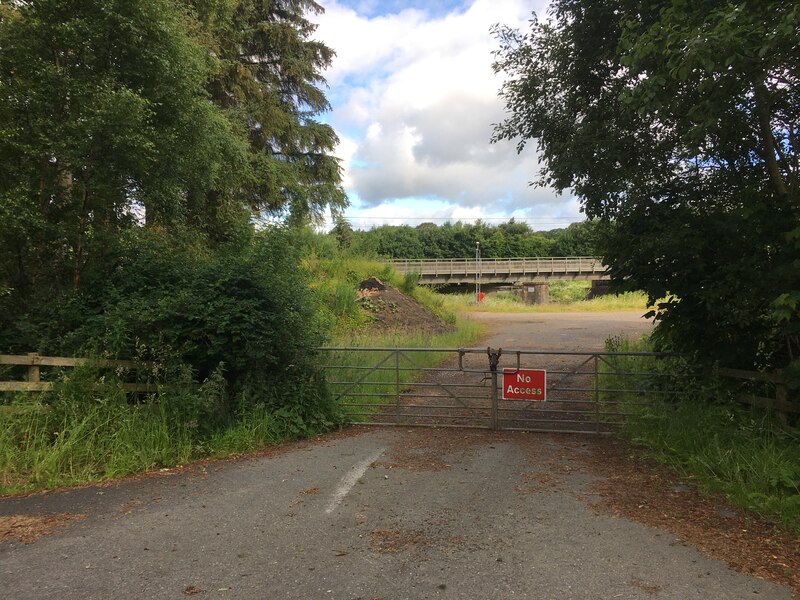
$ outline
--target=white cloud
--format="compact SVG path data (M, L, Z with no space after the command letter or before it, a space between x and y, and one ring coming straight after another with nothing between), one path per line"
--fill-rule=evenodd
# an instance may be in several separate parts
M518 221L527 223L537 230L544 230L565 227L570 223L580 219L577 202L573 200L562 201L558 207L546 206L542 209L510 211L493 209L489 206L475 206L469 207L446 201L417 198L407 198L401 201L387 201L375 206L359 209L355 215L351 215L347 218L355 228L368 229L377 226L407 224L414 226L424 222L433 222L440 224L447 221L452 222L458 221L473 222L479 219L495 224L513 217Z
M529 187L528 182L536 177L539 168L532 145L519 157L512 143L489 144L493 124L503 119L503 105L496 95L502 79L491 71L492 52L497 46L488 29L496 22L525 28L533 7L541 15L544 3L534 7L526 0L476 0L465 10L455 11L438 18L428 18L424 11L409 9L396 14L368 18L339 3L328 3L316 36L338 52L332 67L326 74L334 107L330 120L336 130L348 132L339 148L346 172L345 188L368 207L392 210L402 218L403 199L414 198L414 202L406 201L408 216L420 210L419 198L439 199L454 210L463 210L464 220L497 213L508 215L534 206L554 217L565 211L574 215L574 207L566 208L569 199L556 197L552 190Z

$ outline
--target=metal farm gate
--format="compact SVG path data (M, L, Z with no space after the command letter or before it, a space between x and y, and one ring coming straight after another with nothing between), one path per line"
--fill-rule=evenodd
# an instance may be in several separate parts
M645 410L656 397L668 397L681 391L670 387L672 379L658 353L624 352L564 352L492 349L331 347L321 349L327 380L337 402L349 417L350 422L360 424L483 428L501 430L605 434L613 432L630 415Z

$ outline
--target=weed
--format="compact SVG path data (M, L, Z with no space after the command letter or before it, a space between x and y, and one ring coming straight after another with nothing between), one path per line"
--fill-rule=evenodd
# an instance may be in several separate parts
M334 404L323 380L294 382L290 399L273 389L242 384L233 395L226 385L225 365L219 364L201 385L194 383L192 370L172 358L137 347L137 354L151 363L151 370L143 375L149 382L158 382L161 390L131 405L118 382L122 374L87 366L51 376L57 384L53 392L37 397L24 394L2 398L8 410L0 411L0 493L14 493L96 481L160 467L175 466L200 457L241 453L289 439L311 436L339 425L344 417ZM423 347L433 345L453 347L468 345L480 336L480 326L473 322L458 323L457 331L437 336L391 334L378 336L353 333L363 330L367 312L398 311L398 305L366 297L358 302L354 288L372 274L396 287L407 287L416 300L448 322L456 324L456 318L438 294L418 286L412 277L400 278L388 264L361 258L321 258L314 254L305 261L315 274L311 287L316 294L322 321L326 323L339 345ZM442 356L425 352L423 364L435 364ZM343 357L357 365L357 354L351 353Z

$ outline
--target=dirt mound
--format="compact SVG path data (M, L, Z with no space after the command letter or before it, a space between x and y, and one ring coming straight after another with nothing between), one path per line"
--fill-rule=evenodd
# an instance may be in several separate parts
M370 277L358 285L357 300L362 309L369 315L374 322L372 327L379 330L419 331L429 333L442 333L454 330L452 326L447 324L418 303L391 286L374 277Z
M369 290L386 291L386 285L382 281L375 277L370 277L359 284L359 290Z

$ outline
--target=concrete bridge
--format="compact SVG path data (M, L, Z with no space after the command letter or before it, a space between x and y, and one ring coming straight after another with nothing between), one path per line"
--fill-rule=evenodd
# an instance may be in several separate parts
M549 279L594 280L605 280L609 279L605 272L606 267L598 259L591 257L548 257L542 258L484 259L433 259L429 260L403 259L390 261L397 272L403 274L414 272L421 274L419 284L464 284L475 283L477 278L482 284L524 284L536 282L544 282Z

